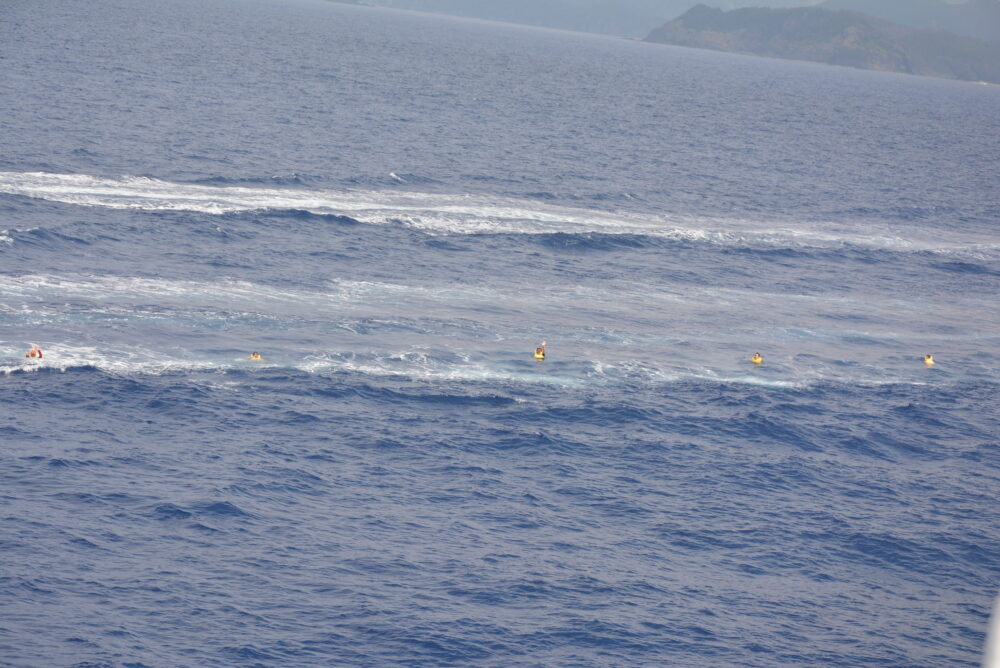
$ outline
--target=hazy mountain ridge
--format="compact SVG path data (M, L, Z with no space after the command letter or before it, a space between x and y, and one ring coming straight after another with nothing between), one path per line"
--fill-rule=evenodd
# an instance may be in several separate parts
M339 0L351 4L420 11L583 32L641 38L652 29L690 9L697 0L418 0ZM793 6L817 0L727 0L727 5L739 7L758 4L762 1L771 6Z
M683 14L697 4L695 0L340 0L347 3L427 12L585 32L643 38L652 29ZM913 28L926 29L944 29L963 35L1000 41L1000 0L970 0L963 4L952 4L941 0L810 0L710 0L708 4L728 10L751 6L777 8L786 8L818 5L827 9L845 9L865 13Z
M646 41L756 55L811 61L858 68L978 81L1000 82L1000 44L944 32L912 29L858 12L810 7L787 9L748 8L725 11L699 4L680 17L654 30L646 37Z
M940 0L825 0L818 6L832 10L848 10L869 14L901 25L928 30L945 30L959 34L994 41L1000 41L1000 2L996 0L971 0L963 4L950 4Z

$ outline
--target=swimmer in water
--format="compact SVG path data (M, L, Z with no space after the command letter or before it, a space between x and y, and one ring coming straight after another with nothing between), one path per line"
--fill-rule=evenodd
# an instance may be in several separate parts
M762 355L758 352L756 352L750 359L753 363L758 364L762 364L763 360Z
M934 365L935 363L932 354L928 354L924 356L924 361L925 365L929 367Z
M544 360L546 353L545 347L546 348L547 343L544 339L539 346L535 348L534 357L537 360Z
M255 351L254 350L247 358L248 360L255 361L264 361L262 357L259 352Z
M36 358L40 359L43 358L43 353L39 346L33 345L32 347L25 355L26 358Z

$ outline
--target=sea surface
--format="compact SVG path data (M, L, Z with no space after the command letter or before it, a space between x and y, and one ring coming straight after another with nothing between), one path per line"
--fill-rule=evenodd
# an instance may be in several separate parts
M22 668L428 666L977 667L1000 575L1000 87L690 50L617 39L306 0L35 0L0 2L0 666ZM538 363L531 352L544 339L549 355ZM33 343L45 358L24 359Z

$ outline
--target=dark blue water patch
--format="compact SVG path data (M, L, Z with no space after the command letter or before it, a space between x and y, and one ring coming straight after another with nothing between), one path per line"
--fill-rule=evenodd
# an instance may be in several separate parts
M11 236L15 243L29 246L42 247L48 250L70 246L78 247L92 245L93 241L81 237L68 234L52 229L37 228L29 230L14 232Z
M790 240L784 245L774 241L764 241L757 243L746 241L724 246L719 249L719 253L726 256L743 256L785 266L801 266L802 262L824 263L832 262L839 265L849 262L857 262L864 265L880 265L900 261L899 252L885 249L872 249L844 241L831 248L820 245L812 245L807 242L794 242ZM788 264L792 259L801 262Z
M966 578L972 574L963 569L957 567L952 554L945 550L906 539L889 533L872 535L850 534L837 537L834 542L840 545L842 549L849 551L862 563L874 564L891 570L898 569L906 569L918 574L923 573L929 564L935 564L935 568L944 568L957 578ZM825 542L829 541L829 537L822 537Z
M842 321L850 323L864 324L865 323L877 322L877 319L869 315L861 313L849 313L840 312L836 313L818 313L817 316L826 319L837 321Z
M562 454L569 455L583 451L591 451L591 445L548 430L537 429L494 429L459 442L461 447L473 451L482 450L519 453L523 455L550 454Z
M78 157L91 158L96 158L100 157L99 154L82 147L71 150L71 154Z
M371 657L377 660L389 660L393 656L403 656L407 662L419 665L459 666L490 659L499 650L506 654L520 655L524 653L508 646L504 639L506 634L502 628L493 628L471 620L459 620L453 624L437 623L422 624L411 621L394 626L373 618L368 624L338 624L334 627L343 632L350 632L358 645L377 648Z
M843 342L849 345L854 344L858 344L866 346L874 346L897 349L899 344L890 340L858 333L851 333L840 337ZM856 365L856 363L838 361L837 366L849 366Z
M84 548L84 550L91 550L106 551L105 549L85 538L79 537L69 539L69 543L75 547Z
M469 252L473 250L472 244L468 243L461 243L461 240L453 238L451 239L436 237L427 237L424 242L425 246L438 250L449 252Z
M935 268L949 272L964 275L1000 277L1000 270L977 263L965 261L932 262L932 264Z
M152 396L144 402L144 413L151 413L155 415L163 415L196 419L200 417L208 418L214 411L214 407L208 404L207 400L211 397L210 391L204 388L175 383L166 386L160 385L151 391Z
M988 547L994 542L991 537L982 534L970 535L966 537L949 532L934 537L940 544L946 546L949 555L953 558L972 567L985 566L994 571L1000 568L1000 556Z
M838 448L846 452L858 454L868 457L893 460L893 458L869 438L868 435L852 435L848 433L835 438L835 442Z
M777 263L793 259L813 259L819 256L825 255L828 251L811 247L774 246L770 244L760 246L740 245L720 248L718 252L725 256L743 256L766 260Z
M327 224L333 226L351 226L362 225L361 222L347 215L339 214L318 213L311 211L299 209L269 209L263 212L255 212L251 215L258 220L265 221L273 219L279 221L295 221ZM228 214L229 217L238 219L247 217L245 212L237 214Z
M257 177L243 178L222 176L218 175L194 179L188 182L196 185L245 187L260 186L287 186L312 187L323 183L323 178L315 175L300 173L291 173L287 174L277 174L265 177Z
M98 646L91 641L78 637L73 637L65 638L65 642L76 644L85 645L96 648Z
M530 199L546 201L560 200L563 198L550 192L530 192L521 193L521 196Z
M618 234L580 233L551 233L534 235L536 242L550 249L566 252L600 251L663 247L663 243L655 238L641 235Z
M846 207L834 210L832 213L839 216L847 216L878 221L891 221L901 223L914 223L923 221L942 220L950 220L961 215L961 209L952 205L905 206L896 204L898 198L896 193L886 193L884 200L886 204L879 206Z
M281 661L290 657L284 652L272 650L268 650L252 645L241 646L225 647L224 654L240 662L240 665L245 665L251 668L264 668L269 665L273 665L274 661Z
M281 498L294 503L299 495L319 497L330 494L327 483L322 477L305 471L281 467L259 472L256 476L264 479L257 482L228 486L224 492L267 500ZM321 455L307 455L306 458L315 462L329 462L340 463L340 458L328 457ZM245 516L249 513L239 511L240 516Z
M155 519L163 521L185 520L191 518L194 514L172 503L165 504L161 504L152 509L150 516Z
M825 450L826 438L822 430L810 425L804 425L797 420L789 419L762 409L763 410L744 410L731 417L704 417L700 419L681 419L676 426L677 431L688 436L710 438L714 435L719 438L734 439L736 443L751 443L760 445L773 444L808 452L820 452Z
M414 186L432 187L441 185L445 182L431 175L402 172L394 172L377 175L369 174L360 174L344 177L337 180L337 184L349 188L378 188L393 187L405 190Z
M92 466L104 466L100 462L88 460L75 460L64 458L51 458L46 464L47 467L56 469L67 468L76 468Z
M417 390L411 391L400 391L383 388L378 391L382 400L393 403L400 402L439 405L443 407L461 409L472 406L507 407L516 403L512 397L494 394L441 394L437 392L430 392Z
M686 648L693 649L698 643L698 639L690 639L687 643L676 637L665 637L658 633L633 631L629 625L594 619L572 618L565 624L554 627L549 627L529 635L523 640L536 650L543 650L561 646L569 646L603 650L620 659L633 654L640 657L654 649L669 649L675 652ZM688 637L681 629L674 629L673 635ZM702 648L708 654L714 653L708 648Z
M1 427L0 428L0 436L11 439L12 440L16 438L29 438L32 436L24 430L21 429L12 425L6 425Z
M306 425L312 423L318 423L322 421L322 418L314 414L295 410L288 410L277 413L277 419L284 424L292 427Z
M5 216L2 227L22 228L58 226L66 227L74 221L89 218L102 219L107 212L98 209L82 209L75 205L11 193L0 193L0 206Z
M196 513L203 516L226 517L250 517L251 515L232 503L227 501L219 501L217 502L205 502L193 505L193 507Z

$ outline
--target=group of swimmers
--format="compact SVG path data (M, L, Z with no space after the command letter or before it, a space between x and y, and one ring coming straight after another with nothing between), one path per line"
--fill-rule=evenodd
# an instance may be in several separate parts
M535 349L534 358L540 361L545 359L546 350L545 352L546 341L543 340L539 346ZM753 356L749 359L753 363L759 365L763 364L763 357L759 352L755 352ZM927 354L924 358L925 365L929 367L935 364L932 354Z
M541 361L545 360L547 341L543 340L536 348L534 352L534 359ZM25 358L43 358L43 352L38 345L33 345L31 349L25 354ZM253 351L246 359L261 362L265 360L258 351ZM755 364L759 365L763 363L763 357L759 352L755 352L750 361ZM924 356L924 364L929 367L933 366L935 362L931 353Z
M758 365L763 363L763 358L759 352L756 352L750 359L751 362ZM924 362L927 367L934 366L935 362L931 354L924 355Z
M43 358L43 352L38 345L33 345L25 354L25 358L34 358L39 359ZM253 361L264 361L264 359L259 352L255 351L249 355L247 359Z

